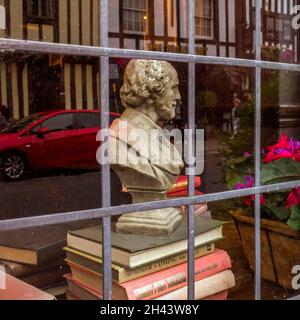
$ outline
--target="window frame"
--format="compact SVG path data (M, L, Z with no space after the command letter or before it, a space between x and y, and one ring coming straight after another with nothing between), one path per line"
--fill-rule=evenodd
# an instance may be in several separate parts
M54 25L57 18L56 10L57 8L57 1L55 0L35 0L40 2L38 3L41 3L41 1L49 1L49 5L48 5L52 13L52 16L45 16L35 15L31 13L30 12L30 2L33 0L25 0L23 1L24 5L24 17L25 23L38 23ZM39 5L39 10L42 10L41 5Z
M216 19L214 7L215 5L215 1L213 0L209 0L211 4L211 17L201 16L197 16L196 13L196 7L195 10L195 39L209 40L213 40L215 37L215 23ZM201 24L201 19L210 19L210 21L211 27L210 25L211 30L211 34L210 36L206 36L197 34L196 29L196 22L199 18L200 26ZM195 1L195 2L199 1L203 1L204 2L208 0L196 0ZM200 27L201 29L201 26Z
M290 21L290 17L285 17L287 16L271 13L273 14L267 13L264 14L264 27L266 31L264 40L269 42L274 43L284 42L289 43L293 41L293 37L292 22ZM268 29L267 31L268 22L271 18L272 19L273 25L273 37L268 36ZM289 38L285 38L285 33L286 35L285 28L285 24L286 22L290 23ZM282 28L281 32L277 30L277 24L278 22L282 24Z
M124 6L124 0L122 1L123 5L122 9L123 13L122 12L123 20L123 30L124 34L143 34L147 35L149 31L149 16L148 18L149 13L149 0L139 0L141 1L145 1L146 5L146 9L144 11L142 8L140 9L125 7ZM145 30L129 30L125 28L125 11L132 12L144 13L143 12L147 15L148 19L142 21L142 24L144 23ZM133 25L134 23L134 18L133 20ZM136 1L138 0L134 0Z

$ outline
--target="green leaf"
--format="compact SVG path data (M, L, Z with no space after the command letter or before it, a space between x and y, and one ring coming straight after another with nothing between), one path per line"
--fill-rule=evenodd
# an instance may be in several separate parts
M277 207L269 206L269 208L271 211L276 217L278 219L282 221L286 221L290 216L290 210L285 208L286 207Z
M297 207L293 207L291 210L292 213L291 214L290 218L287 223L290 227L296 230L299 230L300 232L300 209Z
M296 162L295 160L289 159L279 159L281 160L274 161L270 163L263 166L261 172L261 183L264 185L268 184L272 184L290 181L297 180L300 178L300 163Z
M244 182L244 177L248 175L254 176L254 168L253 157L249 157L247 158L243 157L239 157L239 158L229 160L227 164L226 178L226 182L229 189L233 188L235 184Z
M290 191L279 191L275 193L272 193L268 194L268 204L277 206L281 206L279 204L284 204L287 198L290 193Z
M233 189L234 186L238 183L243 183L243 176L240 174L236 172L227 172L226 181L227 185L229 189Z

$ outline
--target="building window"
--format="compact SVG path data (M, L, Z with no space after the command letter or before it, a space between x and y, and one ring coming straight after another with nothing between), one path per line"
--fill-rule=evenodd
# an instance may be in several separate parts
M277 42L282 41L291 41L292 39L292 25L290 20L280 18L272 16L266 16L266 40L269 41L273 41Z
M196 0L195 3L195 35L199 37L212 39L213 38L214 30L214 19L213 4L213 0Z
M125 32L146 32L146 27L148 19L147 12L147 0L123 0L123 27Z
M55 14L55 0L27 0L27 6L26 10L27 14L27 20L32 21L46 21L50 22L53 21Z

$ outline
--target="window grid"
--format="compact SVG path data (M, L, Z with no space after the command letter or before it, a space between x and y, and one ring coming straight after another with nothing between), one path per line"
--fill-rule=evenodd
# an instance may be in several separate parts
M147 0L125 0L123 3L123 23L124 31L127 32L145 32L146 30L147 18Z
M185 62L189 63L189 128L195 129L195 94L195 63L236 66L253 67L256 71L255 142L255 187L247 189L227 191L199 196L194 196L194 176L189 176L189 196L185 198L172 199L141 204L137 204L115 207L111 207L110 190L110 168L109 164L102 167L101 183L102 187L102 208L98 209L35 217L0 221L0 230L15 230L21 228L33 226L51 225L70 221L102 218L103 228L104 300L110 300L112 279L111 274L111 217L139 210L147 210L186 205L189 207L189 232L188 247L189 259L188 263L189 285L189 300L194 298L194 217L194 205L201 203L237 198L255 194L255 231L256 263L255 286L256 299L261 300L261 261L260 218L260 195L267 192L287 190L300 186L300 181L287 182L264 186L260 186L260 161L261 131L261 69L300 71L300 65L261 61L261 0L255 0L256 6L256 33L255 45L256 53L255 60L201 56L195 56L195 19L194 0L188 0L189 16L189 54L183 54L151 52L108 48L108 0L101 0L100 13L100 19L101 35L100 48L80 46L7 39L0 39L0 50L17 50L28 51L38 53L84 55L96 56L100 58L101 79L100 83L101 101L101 125L103 129L108 128L109 124L109 106L108 102L109 94L108 78L109 70L109 57L156 59ZM190 142L190 157L194 152L194 144ZM293 299L300 299L300 296Z
M292 39L292 26L290 20L289 20L267 15L266 18L266 41L274 42L278 42L282 40L287 41L291 41Z
M213 0L196 0L195 17L195 35L201 37L209 38L213 38L213 28L214 24L213 7Z
M54 18L54 1L56 0L26 0L27 12L27 20L33 21L44 20L53 20Z

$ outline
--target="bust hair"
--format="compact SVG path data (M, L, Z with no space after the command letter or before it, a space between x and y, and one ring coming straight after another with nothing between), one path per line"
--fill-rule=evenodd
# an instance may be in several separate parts
M124 83L121 89L120 94L122 104L127 108L138 108L146 105L149 106L154 104L156 100L164 94L165 90L165 84L170 81L171 72L176 72L172 65L165 61L135 59L134 59L129 62L126 68L124 76Z

